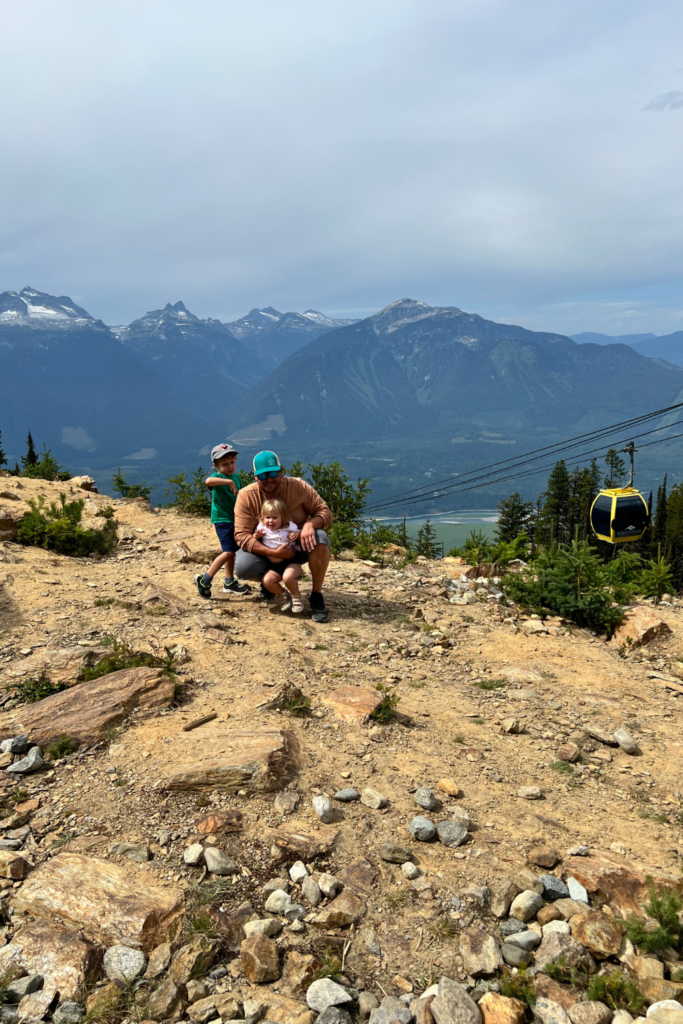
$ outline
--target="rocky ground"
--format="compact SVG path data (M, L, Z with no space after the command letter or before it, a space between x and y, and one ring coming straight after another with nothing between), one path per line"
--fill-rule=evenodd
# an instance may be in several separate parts
M0 486L0 734L0 802L0 860L2 1020L107 1021L258 1021L339 1024L372 1014L372 1023L517 1024L534 1014L545 1024L609 1024L614 1007L590 1000L568 967L634 978L656 1023L683 1024L683 1006L656 1004L683 997L681 954L639 956L618 921L647 902L645 877L680 886L683 851L682 614L676 600L631 609L626 630L609 643L568 623L525 617L503 600L497 583L454 560L383 568L351 559L332 562L326 590L330 624L273 612L256 597L224 596L217 581L212 601L199 600L192 580L216 550L208 522L60 484L3 477ZM106 558L71 559L11 541L29 497L84 496L89 524L106 505L115 510L120 545ZM84 671L133 651L153 662L82 681ZM30 703L32 679L67 687ZM536 1005L514 998L524 977L535 979ZM391 717L387 723L368 717L382 700Z

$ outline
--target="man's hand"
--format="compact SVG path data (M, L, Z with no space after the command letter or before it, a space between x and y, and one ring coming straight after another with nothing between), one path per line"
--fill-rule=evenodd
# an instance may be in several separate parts
M315 529L310 521L304 524L301 530L300 537L300 544L303 549L310 553L315 548L317 543L315 535Z
M293 545L286 543L275 549L269 549L270 556L274 558L284 559L288 559L294 556L295 552L295 549Z

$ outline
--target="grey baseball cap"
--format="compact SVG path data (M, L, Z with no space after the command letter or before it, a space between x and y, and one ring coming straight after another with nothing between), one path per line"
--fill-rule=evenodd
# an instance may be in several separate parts
M211 459L214 463L219 459L231 454L238 455L239 453L233 446L227 443L221 443L213 448L211 452Z

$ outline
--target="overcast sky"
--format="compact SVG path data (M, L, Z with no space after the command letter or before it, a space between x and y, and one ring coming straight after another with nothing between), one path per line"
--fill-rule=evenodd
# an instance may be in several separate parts
M256 305L363 316L402 296L459 308L538 329L621 333L683 330L683 5L672 0L342 0L25 0L4 2L0 40L0 290L31 286L72 297L109 324L123 323L178 298L198 315L234 319Z

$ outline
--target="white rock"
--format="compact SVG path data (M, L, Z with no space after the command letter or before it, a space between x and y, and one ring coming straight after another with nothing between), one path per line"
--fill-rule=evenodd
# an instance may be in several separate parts
M420 876L420 870L415 864L409 861L401 865L401 872L406 879L413 880Z
M334 812L333 807L329 798L321 795L313 798L312 803L315 812L321 822L327 824L333 822Z
M183 854L184 863L189 866L197 866L203 859L204 849L200 843L194 843L185 850Z
M306 991L306 1002L312 1010L321 1013L330 1006L340 1005L351 1001L352 997L346 989L329 978L325 978L313 982Z
M253 935L263 935L270 937L277 935L282 929L284 923L276 918L268 918L245 922L243 926L247 939Z
M683 1010L683 1006L679 1001L671 999L664 1000L654 1003L647 1009L646 1016L649 1017L654 1013L655 1013L659 1010Z
M215 847L207 846L204 850L204 858L208 871L213 874L221 876L235 875L238 871L236 864L221 851Z
M542 931L543 936L554 933L566 934L570 934L571 932L568 922L560 920L554 920L543 926Z
M614 737L623 751L629 754L635 754L639 751L638 745L634 738L629 734L627 730L620 728L614 732Z
M302 861L297 861L289 868L289 874L292 881L296 884L300 884L308 875L308 871L305 865Z
M567 879L567 884L569 891L570 898L577 902L581 902L587 904L589 903L588 893L584 886L575 878L572 876Z
M270 913L278 913L282 914L288 909L294 905L294 902L289 894L283 890L279 889L271 893L265 904L265 910Z
M111 980L118 980L128 984L132 982L144 972L146 964L146 959L143 951L120 945L116 945L108 948L105 953L103 963L106 976Z
M361 802L366 806L372 809L380 809L388 805L388 799L376 790L370 787L363 789L361 796Z
M332 898L337 894L342 885L334 875L327 873L322 873L318 879L318 884L325 897Z

